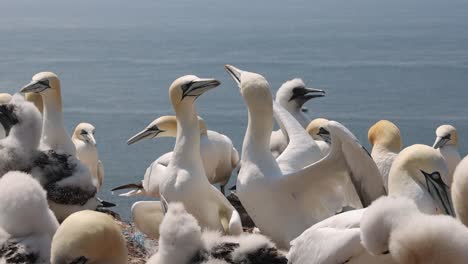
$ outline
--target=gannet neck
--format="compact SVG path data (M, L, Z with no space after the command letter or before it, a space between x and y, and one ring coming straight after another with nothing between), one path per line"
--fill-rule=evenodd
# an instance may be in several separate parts
M173 157L170 163L172 163L175 161L179 161L183 162L186 161L192 163L202 164L200 153L200 134L198 118L197 118L195 105L193 101L189 100L190 101L182 101L181 103L173 107L176 113L177 125L177 132L176 141L173 153Z
M269 144L270 146L270 137L273 127L273 110L272 103L270 103L264 107L258 107L254 105L249 106L248 115L248 124L245 137L244 138L242 154L242 161L252 160L256 157L262 157L267 158L273 160L273 157L270 151Z

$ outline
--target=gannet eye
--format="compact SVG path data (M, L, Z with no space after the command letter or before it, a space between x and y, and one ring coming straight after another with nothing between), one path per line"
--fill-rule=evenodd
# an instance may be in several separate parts
M430 175L433 180L437 181L441 179L440 173L439 172L435 172Z
M447 140L451 140L451 134L449 134L443 137L442 138L442 139Z
M83 135L85 135L89 133L85 130L81 130L80 134Z

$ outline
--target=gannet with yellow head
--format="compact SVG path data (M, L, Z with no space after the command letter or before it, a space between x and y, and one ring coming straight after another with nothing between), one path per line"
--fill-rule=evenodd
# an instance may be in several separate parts
M434 214L438 213L445 214L454 215L450 194L450 189L443 180L448 175L448 169L444 159L440 153L435 149L425 145L416 144L402 150L395 159L389 173L388 184L389 193L393 195L407 197L414 200L420 211L430 214Z
M309 134L315 141L319 147L323 156L326 156L329 152L330 151L331 139L329 131L327 129L328 120L324 118L317 118L313 120L312 120L307 127L306 130Z
M177 132L176 141L171 159L166 169L162 172L160 176L159 188L160 194L166 198L168 202L178 201L183 203L185 207L199 222L202 227L205 228L224 231L230 234L241 234L242 228L240 217L238 213L221 192L211 185L207 179L200 153L200 131L195 104L195 100L205 92L219 86L219 81L212 79L203 79L193 75L186 75L175 80L171 85L169 89L169 97L176 114L177 124Z
M51 249L51 264L76 263L104 263L127 264L127 250L126 243L119 225L108 215L99 212L84 210L70 215L59 227L53 238Z
M443 179L449 187L451 187L454 170L461 160L460 155L458 151L458 133L455 127L451 125L440 125L436 130L436 139L433 145L434 148L439 150L442 155L446 161L449 171L446 178Z
M41 149L48 150L46 149L51 149L59 153L73 155L77 153L74 145L65 129L62 110L62 101L60 80L57 75L51 72L42 72L33 76L31 82L19 91L23 93L37 93L41 95L44 104L43 121L43 126L41 142Z
M76 152L77 157L90 171L96 182L97 189L99 190L102 185L104 178L104 168L102 163L99 159L96 140L95 137L95 128L92 124L86 123L81 123L76 126L72 138L72 140L76 148L77 154Z
M380 120L371 127L368 132L368 139L370 143L373 147L372 150L371 155L375 162L383 178L384 186L388 191L388 176L392 165L394 160L400 151L402 147L402 141L400 131L398 127L390 121L386 120Z

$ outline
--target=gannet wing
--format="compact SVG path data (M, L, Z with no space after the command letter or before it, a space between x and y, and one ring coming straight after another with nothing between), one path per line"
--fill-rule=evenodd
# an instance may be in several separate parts
M295 118L290 113L273 100L274 117L280 125L281 129L286 137L289 138L289 142L286 148L276 160L283 173L288 173L302 168L322 158L320 148Z
M345 263L352 259L353 256L357 256L363 252L363 248L360 243L360 228L345 229L321 228L319 229L307 230L297 238L291 242L291 246L287 258L292 263L315 263L328 264Z
M219 204L220 208L219 212L221 221L226 233L232 235L239 235L243 232L241 219L239 214L233 206L221 192L214 186L210 185L211 186L210 193L212 197L211 201L215 201Z
M99 184L99 186L102 186L104 178L104 168L102 163L101 160L98 160L98 165L97 163L98 170L97 168L97 173Z
M338 122L334 121L329 121L328 126L330 132L335 134L341 139L342 149L348 168L349 176L364 207L369 206L374 200L383 195L386 195L386 193L380 172L377 166L368 151L363 147L355 136L344 126Z
M162 221L164 217L164 211L160 201L138 201L133 204L131 208L133 222L138 230L146 235L150 238L155 239L159 239L159 226Z

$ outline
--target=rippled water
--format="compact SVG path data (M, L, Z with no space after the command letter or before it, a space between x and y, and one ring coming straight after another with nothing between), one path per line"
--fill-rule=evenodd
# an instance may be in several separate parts
M98 2L89 0L72 3L57 0L8 2L0 0L0 91L14 92L29 81L34 73L46 70L55 71L62 79L65 121L70 134L76 123L86 121L96 125L100 155L106 169L106 180L100 197L119 203L118 212L128 219L131 204L136 200L113 196L109 190L114 186L141 179L146 168L153 160L172 149L174 140L162 139L126 146L126 140L158 116L172 113L167 90L170 83L179 76L191 73L205 77L216 77L223 83L220 87L204 95L197 102L200 115L204 117L209 128L227 134L240 151L246 125L246 109L237 88L221 67L227 63L264 74L275 91L286 79L301 77L311 86L325 89L328 97L318 99L307 104L311 118L322 116L342 122L367 146L367 129L376 121L384 118L394 121L402 131L405 145L417 143L433 144L435 127L443 123L451 123L457 127L461 136L460 150L463 155L467 152L468 114L466 101L468 91L468 1L386 1L380 0L332 1L311 1L301 0L276 3L265 0L251 2L210 0L169 2L144 0L130 2L103 0Z

